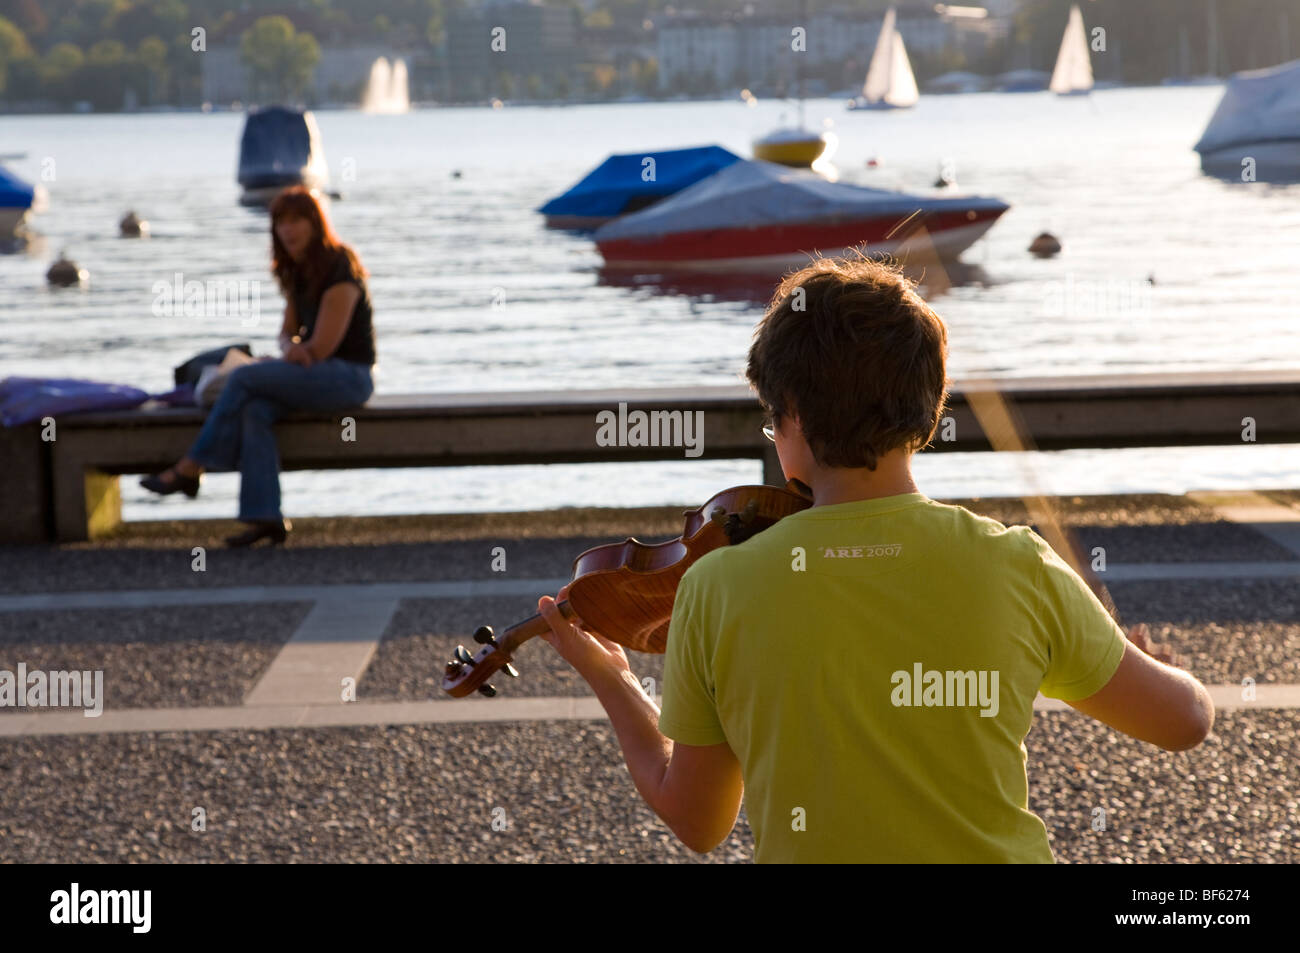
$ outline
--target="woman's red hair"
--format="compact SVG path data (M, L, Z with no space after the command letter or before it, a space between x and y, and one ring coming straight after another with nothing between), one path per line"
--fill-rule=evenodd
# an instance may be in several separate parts
M319 297L320 285L342 254L346 257L351 274L360 282L368 275L353 250L339 240L317 198L304 186L291 186L280 192L270 205L270 226L273 249L272 271L286 297L293 294L297 275L305 276L312 297ZM294 261L276 233L276 225L283 217L303 217L312 224L313 235L302 262Z

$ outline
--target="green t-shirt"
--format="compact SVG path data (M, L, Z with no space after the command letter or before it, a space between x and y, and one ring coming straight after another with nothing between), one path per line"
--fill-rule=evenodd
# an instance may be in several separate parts
M687 571L677 592L667 644L660 731L689 746L728 743L742 765L747 812L756 839L756 862L1053 862L1043 821L1028 810L1025 738L1037 693L1069 701L1089 697L1109 682L1125 652L1126 637L1078 575L1031 529L1004 525L915 493L811 508L787 517L745 543L709 552Z

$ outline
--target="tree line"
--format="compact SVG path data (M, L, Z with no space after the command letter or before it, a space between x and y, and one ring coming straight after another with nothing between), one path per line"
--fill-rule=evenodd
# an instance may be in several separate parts
M296 0L250 4L245 0L0 0L0 105L33 103L63 108L86 101L97 109L117 109L126 101L150 104L198 104L201 87L200 55L209 45L237 43L260 91L270 97L291 98L308 84L323 44L378 43L408 52L413 62L436 66L445 55L447 18L472 0ZM1092 0L1081 5L1089 30L1103 29L1101 49L1094 39L1093 64L1097 77L1131 83L1152 83L1176 76L1218 75L1271 65L1300 56L1300 4L1295 0ZM891 0L598 0L589 11L577 0L546 0L547 4L569 8L585 32L583 49L599 48L602 38L628 35L671 9L737 15L744 9L790 17L792 25L803 15L831 9L881 14ZM914 64L920 77L953 68L990 74L1016 68L1051 69L1072 0L1022 0L1006 41L975 55L954 50ZM654 62L649 60L623 66L637 75L612 77L574 92L653 91ZM854 82L869 51L850 63L824 65L810 73L833 87ZM496 85L510 91L536 92L533 77L505 76ZM567 79L561 84L545 83L547 94L565 96L570 91ZM902 2L903 13L927 5Z

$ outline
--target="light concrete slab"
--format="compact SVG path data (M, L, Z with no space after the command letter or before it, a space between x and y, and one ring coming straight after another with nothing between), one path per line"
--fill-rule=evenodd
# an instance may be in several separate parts
M33 735L239 730L369 725L588 719L603 719L605 715L598 701L593 696L504 699L480 699L387 703L337 703L329 705L280 705L166 709L109 709L97 718L86 718L79 710L0 716L0 738Z
M99 718L87 718L79 711L0 715L0 737L155 732L185 732L378 725L567 720L603 720L607 716L594 696L509 698L383 703L339 703L328 705L238 706L207 708L107 710ZM1254 687L1254 699L1246 699L1241 684L1208 686L1217 710L1300 709L1300 684L1261 684ZM1035 711L1056 711L1068 708L1064 702L1039 696L1034 703Z
M1205 492L1188 492L1188 498L1213 509L1225 520L1246 525L1294 553L1300 558L1300 509L1281 503L1255 491Z
M1166 563L1124 564L1111 563L1105 572L1098 572L1099 578L1104 582L1199 580L1217 581L1289 578L1300 577L1300 560L1295 561Z
M253 706L326 705L341 703L349 686L355 698L355 690L398 606L398 601L390 598L372 598L345 600L331 598L318 601L245 698L243 704Z

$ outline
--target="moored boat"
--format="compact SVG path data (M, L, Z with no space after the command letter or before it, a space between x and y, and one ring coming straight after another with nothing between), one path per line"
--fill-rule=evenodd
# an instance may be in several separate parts
M755 158L788 166L807 168L819 159L827 149L830 141L826 133L813 132L801 126L778 129L754 141L752 148Z
M246 205L266 205L285 187L300 185L314 191L324 191L328 184L328 171L318 129L313 115L309 111L271 105L248 114L242 135L237 179L243 190L240 201Z
M593 237L608 267L646 270L775 271L798 266L814 254L839 255L854 247L873 255L901 255L914 248L931 248L942 258L954 258L981 237L1009 207L998 199L975 196L936 198L827 181L816 174L755 160L736 163L651 208L603 226Z
M998 92L1017 93L1038 92L1047 89L1051 77L1046 72L1032 69L1018 69L999 74L994 81L994 87Z
M1200 154L1202 169L1208 174L1237 180L1287 182L1300 180L1300 59L1271 68L1242 72L1232 76L1217 107L1195 149Z
M566 192L550 200L537 210L546 217L545 224L552 228L582 230L597 228L620 216L646 208L740 160L739 156L719 146L611 155Z
M986 77L966 71L952 71L935 78L926 83L925 87L926 93L943 94L965 94L981 92L988 88L989 82Z
M796 59L797 69L799 126L779 128L755 140L752 144L753 158L798 168L809 168L833 148L834 139L829 135L808 130L805 125L804 80L802 68L802 57ZM800 21L807 20L806 0L800 4Z
M18 236L23 229L28 215L33 211L39 211L43 206L45 198L44 189L39 185L29 184L0 164L0 238L8 239Z

